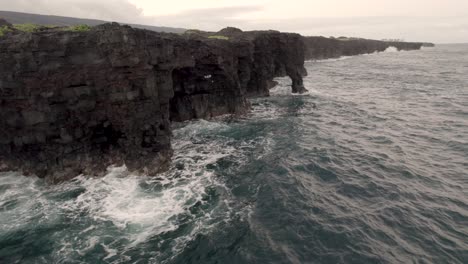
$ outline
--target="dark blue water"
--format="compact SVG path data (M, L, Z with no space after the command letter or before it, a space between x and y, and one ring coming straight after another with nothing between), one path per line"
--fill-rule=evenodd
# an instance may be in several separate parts
M407 52L391 52L327 61L307 63L309 74L305 81L309 94L299 96L289 95L288 79L280 79L280 85L273 90L270 98L252 100L252 112L243 118L193 121L177 125L174 142L175 153L173 169L163 175L152 177L131 174L123 167L109 168L109 173L103 178L79 177L71 182L50 186L38 179L23 177L15 172L0 175L0 263L468 263L468 45L442 45L436 48Z

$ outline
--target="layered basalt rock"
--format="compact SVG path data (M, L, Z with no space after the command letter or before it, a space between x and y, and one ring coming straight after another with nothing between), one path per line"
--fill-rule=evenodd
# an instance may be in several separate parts
M337 58L343 56L351 56L385 51L388 47L394 47L398 50L419 50L423 45L423 43L409 42L396 42L382 41L363 39L349 39L345 38L341 39L320 37L304 37L305 49L305 58L308 60L316 60L332 58Z
M94 27L90 32L65 32L60 29L45 30L37 33L16 33L0 39L0 170L21 170L56 181L64 180L81 174L94 175L104 172L108 165L125 163L130 170L143 170L152 175L168 168L171 155L171 121L181 121L197 118L207 118L223 114L239 114L248 110L247 95L254 96L266 95L274 77L288 75L293 79L293 89L298 92L303 91L302 81L304 57L302 38L296 34L285 34L277 32L256 32L242 33L227 40L188 35L183 36L159 33L111 24Z

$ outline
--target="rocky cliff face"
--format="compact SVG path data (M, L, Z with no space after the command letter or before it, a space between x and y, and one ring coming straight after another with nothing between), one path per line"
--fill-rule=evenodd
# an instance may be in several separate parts
M320 59L382 51L391 45L401 49L420 49L420 43L390 43L367 40L341 40L301 36L297 34L263 31L244 32L234 28L228 28L216 33L198 31L182 35L160 33L112 24L104 24L86 32L69 32L62 28L44 29L35 33L23 33L13 30L0 38L0 170L20 170L56 181L64 180L81 174L94 175L104 172L108 165L125 163L130 170L143 170L152 175L168 168L171 156L171 122L210 117L225 114L242 114L249 109L248 96L267 96L276 76L289 76L292 80L292 91L300 93L305 91L302 78L305 74L304 59Z
M303 92L302 80L304 59L303 40L299 35L274 32L261 32L239 33L228 40L193 36L183 36L140 30L114 24L107 24L93 28L90 32L65 32L58 30L48 30L32 34L16 33L0 39L0 170L21 169L26 173L33 173L55 181L67 179L82 173L93 175L104 171L109 164L125 163L130 170L145 170L149 173L156 173L167 168L171 154L171 122L210 117L223 114L238 114L248 110L247 95L254 96L266 95L274 77L288 75L292 78L295 92Z
M251 32L246 35L252 40L255 48L253 56L254 60L253 69L250 80L247 84L247 91L250 96L268 96L269 90L276 84L271 81L274 77L285 76L289 76L292 81L292 93L302 93L308 90L304 89L302 77L307 74L304 65L304 43L301 35L289 33L282 33L273 31L267 32Z
M307 73L304 67L304 40L301 35L292 33L283 33L276 31L256 31L244 32L236 28L229 27L218 32L206 32L198 31L191 33L199 38L209 38L214 39L221 38L227 40L224 42L233 43L238 54L238 67L239 79L242 90L246 91L247 95L251 97L262 96L269 96L269 90L274 85L273 78L288 76L292 79L293 93L302 93L306 91L303 85L302 77L306 75Z
M305 49L305 58L308 60L315 60L331 58L337 58L343 56L352 56L361 54L365 54L384 51L388 48L392 46L400 50L417 50L422 47L423 43L401 42L392 42L362 39L337 39L321 37L304 37Z

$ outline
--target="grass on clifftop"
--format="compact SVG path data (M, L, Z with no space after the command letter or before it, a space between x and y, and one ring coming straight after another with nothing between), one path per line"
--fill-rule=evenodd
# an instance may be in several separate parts
M91 30L91 26L83 24L80 25L72 26L71 26L67 28L67 30L79 32L83 32Z
M7 32L11 32L12 31L9 27L5 26L1 26L0 29L0 36L2 36L6 34Z
M6 33L8 32L12 32L14 30L18 30L18 31L30 33L38 31L41 29L52 29L56 28L61 31L66 31L83 32L91 30L91 26L83 24L65 27L61 27L53 25L42 25L26 23L27 24L15 24L13 25L13 29L6 26L4 26L0 27L0 36L2 36Z
M40 28L44 28L44 27L48 28L51 26L44 26L33 24L29 24L29 23L27 24L14 24L13 27L14 28L17 30L24 32L29 32L29 33L37 31Z
M213 39L228 40L229 40L229 37L218 35L213 35L215 36L210 36L207 38Z
M200 30L194 29L188 29L190 30L186 30L183 34L191 35L195 35L208 38L211 39L227 40L231 39L229 37L221 35L215 35L207 36L211 33L209 32L205 32Z
M185 31L184 34L201 34L202 32L201 30L195 29L189 29Z

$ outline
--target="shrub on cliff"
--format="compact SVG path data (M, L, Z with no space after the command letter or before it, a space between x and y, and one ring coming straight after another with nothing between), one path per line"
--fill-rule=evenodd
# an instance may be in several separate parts
M67 30L79 32L83 32L91 30L91 27L89 25L83 24L79 24L81 25L72 26L68 27Z
M2 36L9 32L13 31L12 30L10 27L6 26L1 26L0 29L0 36Z
M40 25L27 23L28 24L14 24L13 27L18 30L24 32L29 32L29 33L37 31L39 28L44 27Z
M27 23L23 24L14 24L13 27L16 30L22 32L31 33L46 29L58 28L57 27L59 26L51 25L42 25Z
M218 35L212 35L214 36L210 36L207 38L213 39L228 40L229 40L229 37Z
M200 30L196 29L189 29L185 31L184 34L199 34L204 33Z
M21 32L31 33L43 30L51 29L55 29L60 31L68 31L83 32L91 30L91 27L87 25L83 24L71 26L62 27L54 25L42 25L26 23L27 24L15 24L13 25L13 29L14 29ZM13 31L12 29L7 27L8 26L2 26L4 27L0 27L0 36L4 35L7 32Z

